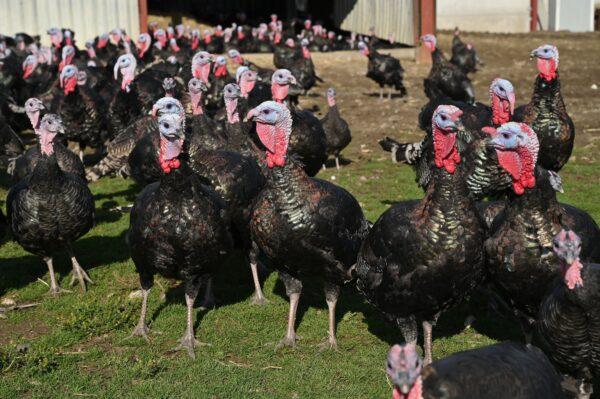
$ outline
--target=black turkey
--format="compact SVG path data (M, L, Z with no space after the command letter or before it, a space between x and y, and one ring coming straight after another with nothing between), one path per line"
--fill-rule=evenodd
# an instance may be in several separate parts
M379 98L383 100L383 90L385 86L389 86L388 99L391 99L392 93L392 87L399 91L401 97L406 95L406 89L403 84L403 79L404 71L398 59L391 56L378 53L375 49L369 46L363 42L359 42L358 47L362 54L369 58L367 74L366 76L375 81L380 87L380 93Z
M475 96L473 87L469 78L456 66L448 61L437 47L437 41L434 35L428 34L420 38L426 49L431 52L432 60L432 66L429 75L424 81L424 88L426 96L431 100L439 98L449 98L453 100L471 103L475 103Z
M567 162L572 152L575 135L575 128L572 120L568 114L561 93L561 85L558 72L559 60L558 48L551 45L543 45L534 50L530 56L537 58L537 67L539 72L534 85L534 91L530 103L516 109L514 120L526 123L532 127L538 136L540 144L539 164L546 169L558 172Z
M342 150L349 145L352 139L350 130L348 124L341 116L337 106L335 96L336 96L335 89L331 88L327 89L328 112L321 121L327 142L327 154L335 157L335 163L338 170L340 169L339 157Z
M86 291L86 282L93 283L76 258L72 246L73 242L88 232L94 224L94 200L85 180L79 176L62 170L59 166L54 149L53 140L62 128L60 118L53 114L43 116L39 129L41 154L32 173L11 188L6 199L9 225L14 239L26 250L43 258L49 270L51 284L50 292L55 295L62 291L56 280L53 265L53 257L65 249L69 254L73 268L71 286L78 280L82 289Z
M303 285L312 281L306 277L319 277L324 280L325 294L329 310L329 335L322 348L338 348L335 333L335 309L341 285L351 279L351 272L361 243L368 230L368 224L356 199L344 189L322 180L310 178L292 157L286 157L292 128L292 116L284 105L269 101L250 111L246 117L257 122L257 132L262 143L266 148L266 160L269 171L266 185L255 201L250 225L253 241L268 258L284 283L290 300L290 307L287 331L279 346L295 346L297 338L295 331L296 313Z
M564 395L561 386L561 379L546 356L535 346L507 342L476 349L459 352L423 367L422 361L414 344L394 345L388 353L386 371L393 385L393 399L563 399Z
M53 139L53 153L59 167L63 172L77 175L85 181L85 170L83 164L78 156L60 143L60 139L64 138L64 128L61 121L61 129L58 130L58 136ZM20 181L33 172L39 159L42 157L41 145L38 143L28 149L21 155L12 161L9 171L15 182ZM29 98L25 104L25 110L35 133L39 138L41 133L40 128L41 120L40 115L45 108L40 100L36 98Z
M148 340L147 334L149 329L146 323L147 301L154 277L157 273L170 278L176 278L184 281L187 310L187 327L177 349L186 351L193 359L195 347L201 344L195 339L193 307L198 291L203 280L222 270L224 262L232 247L232 240L229 232L223 203L213 189L209 186L190 169L186 154L182 152L184 140L183 118L176 114L168 114L160 117L158 122L160 134L160 162L162 173L159 181L149 185L140 193L131 212L128 242L133 260L139 275L143 294L143 299L140 320L132 335L139 335Z
M452 56L450 62L462 70L465 75L469 73L477 71L477 66L480 62L475 49L472 44L463 42L460 37L460 32L458 28L456 28L452 42Z
M552 239L563 227L563 216L553 188L555 176L540 168L535 168L539 148L536 134L526 124L511 122L498 128L497 150L499 162L512 176L513 190L509 192L506 208L493 222L489 232L489 238L486 242L487 266L491 280L507 303L514 309L528 338L532 323L537 315L540 304L548 288L560 270L557 258L552 252ZM582 256L586 261L597 249L597 242L600 238L600 232L595 225L595 231L583 231L587 234L594 235L583 250ZM592 218L588 217L591 228L596 224Z
M589 399L592 392L591 380L600 377L600 314L600 264L580 261L582 246L581 238L571 230L562 230L553 239L553 251L560 263L560 273L540 307L535 328L535 341L544 351L561 372L578 379L578 399Z
M467 169L459 150L460 142L457 138L464 129L460 121L462 111L456 107L448 105L440 105L432 117L435 167L424 197L420 202L412 201L402 202L393 206L380 216L362 246L357 262L358 288L366 299L386 315L388 319L397 322L407 343L417 343L417 320L423 323L425 362L430 363L432 359L432 326L442 312L463 300L484 278L484 250L485 228L465 180Z

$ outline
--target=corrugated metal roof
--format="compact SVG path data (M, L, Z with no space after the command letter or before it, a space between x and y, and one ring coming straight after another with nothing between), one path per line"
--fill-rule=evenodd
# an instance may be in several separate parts
M357 32L363 34L369 34L369 28L374 26L377 36L386 39L389 34L393 34L395 41L410 45L414 44L413 27L413 0L336 0L335 6L334 17L336 24L342 29Z
M76 32L75 38L81 48L85 41L93 38L99 34L118 27L126 30L133 39L139 35L138 0L0 0L0 33L7 35L23 32L33 35L39 34L45 44L49 43L46 31L51 27L70 28Z

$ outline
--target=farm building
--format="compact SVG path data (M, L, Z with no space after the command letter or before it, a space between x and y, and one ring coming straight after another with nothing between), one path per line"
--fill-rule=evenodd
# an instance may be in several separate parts
M413 46L420 33L426 33L430 27L422 25L425 11L432 22L435 14L438 29L452 29L457 25L466 31L484 31L508 33L527 32L531 30L567 30L578 32L594 30L594 0L574 0L570 1L562 0L508 0L501 3L491 0L463 0L459 9L453 0L337 0L329 2L310 0L230 0L208 1L177 0L171 1L151 0L0 0L0 5L4 11L0 16L1 33L11 35L21 31L33 32L43 37L48 28L58 25L71 28L77 32L80 39L87 40L92 38L98 33L120 26L135 38L145 28L149 16L166 16L178 24L184 16L192 16L196 21L210 24L227 23L241 16L249 21L264 20L273 12L287 18L303 18L312 17L338 29L366 34L372 26L379 37L393 36L396 41ZM237 10L245 10L242 16Z

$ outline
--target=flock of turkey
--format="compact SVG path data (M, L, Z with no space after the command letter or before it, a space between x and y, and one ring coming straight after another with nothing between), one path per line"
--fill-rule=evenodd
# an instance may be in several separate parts
M49 269L51 294L64 292L55 279L53 256L67 250L73 266L71 285L78 283L84 291L93 281L76 259L71 245L94 226L94 200L87 183L112 174L133 178L142 188L132 208L127 240L140 280L143 296L140 320L132 334L148 340L147 303L155 274L183 281L188 312L185 331L178 347L195 357L194 304L202 285L207 290L203 300L212 303L212 279L235 249L245 253L255 287L254 304L266 302L259 280L260 267L277 270L290 299L289 320L281 346L296 346L295 318L303 287L322 279L329 312L329 332L322 349L336 349L335 312L342 284L355 284L362 295L400 329L407 343L391 347L386 368L394 387L394 398L563 398L560 373L577 379L578 398L590 397L592 379L600 375L600 265L600 229L585 211L557 201L555 192L562 190L559 172L571 155L575 132L560 92L558 48L543 44L531 52L539 71L530 103L516 108L513 84L499 77L490 84L490 106L476 102L469 76L481 63L472 46L463 43L456 31L450 62L440 50L434 35L421 37L434 62L423 86L429 101L421 110L419 124L426 136L418 143L400 143L389 137L379 142L395 161L411 164L425 193L422 200L396 203L373 224L366 220L357 200L346 189L314 177L332 155L338 169L340 152L351 142L350 130L336 105L334 88L327 90L328 112L322 120L298 106L298 98L319 82L310 51L357 49L368 58L368 77L380 85L406 94L400 61L377 50L391 45L374 37L341 37L307 20L301 30L273 16L270 22L255 28L235 25L201 33L179 25L163 30L154 24L134 42L119 28L86 43L83 51L75 46L75 33L67 29L49 29L52 47L39 46L39 39L25 34L0 38L0 150L13 183L7 196L7 219L0 212L0 236L6 231L24 249L42 258ZM432 363L432 329L441 313L456 305L480 287L520 320L527 344L505 343L460 353ZM273 52L276 70L261 67L243 58L245 52ZM33 128L37 142L26 149L21 132ZM420 323L423 332L424 360L416 350ZM238 67L235 76L229 75L226 56Z

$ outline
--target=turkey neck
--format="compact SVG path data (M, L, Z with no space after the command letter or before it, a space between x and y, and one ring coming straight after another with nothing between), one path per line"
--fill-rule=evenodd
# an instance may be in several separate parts
M449 173L443 168L434 167L432 181L429 185L425 196L421 201L413 215L419 225L424 215L436 224L458 226L463 224L467 217L477 217L477 212L474 201L469 196L469 190L465 181L465 168L463 162L457 166L455 173Z
M447 61L442 52L437 48L435 48L435 49L431 54L432 60L432 64L435 65L441 65L447 62Z
M29 180L31 186L35 189L41 189L42 191L53 188L65 178L63 171L59 167L55 154L49 156L41 153L40 156Z
M558 114L560 111L566 113L566 107L565 107L561 92L561 88L558 71L556 77L550 81L547 81L542 77L538 75L535 82L534 91L531 102L536 111L543 117L551 117Z
M167 194L172 192L183 193L190 192L192 185L192 178L193 173L188 164L188 159L187 155L181 154L178 159L180 160L180 167L176 169L172 169L169 173L163 173L160 179L160 191Z
M494 192L504 191L512 186L512 178L504 169L499 166L495 148L490 144L488 139L480 139L471 144L468 149L463 155L463 161L469 169L466 173L465 180L470 192L470 196L476 201L481 200L484 196Z
M295 161L288 158L284 166L271 168L268 174L268 187L277 193L272 199L278 204L278 210L290 217L290 220L300 223L303 219L298 217L305 211L306 207L314 203L315 199L310 197L311 190L306 189L314 184L312 180Z
M561 230L561 215L560 206L556 198L555 192L547 178L547 172L538 167L535 172L536 178L536 186L531 189L526 189L522 195L517 195L511 189L508 195L506 208L507 216L506 220L510 222L512 226L520 226L522 231L534 233L524 235L525 239L532 243L535 247L540 246L552 251L552 239Z

